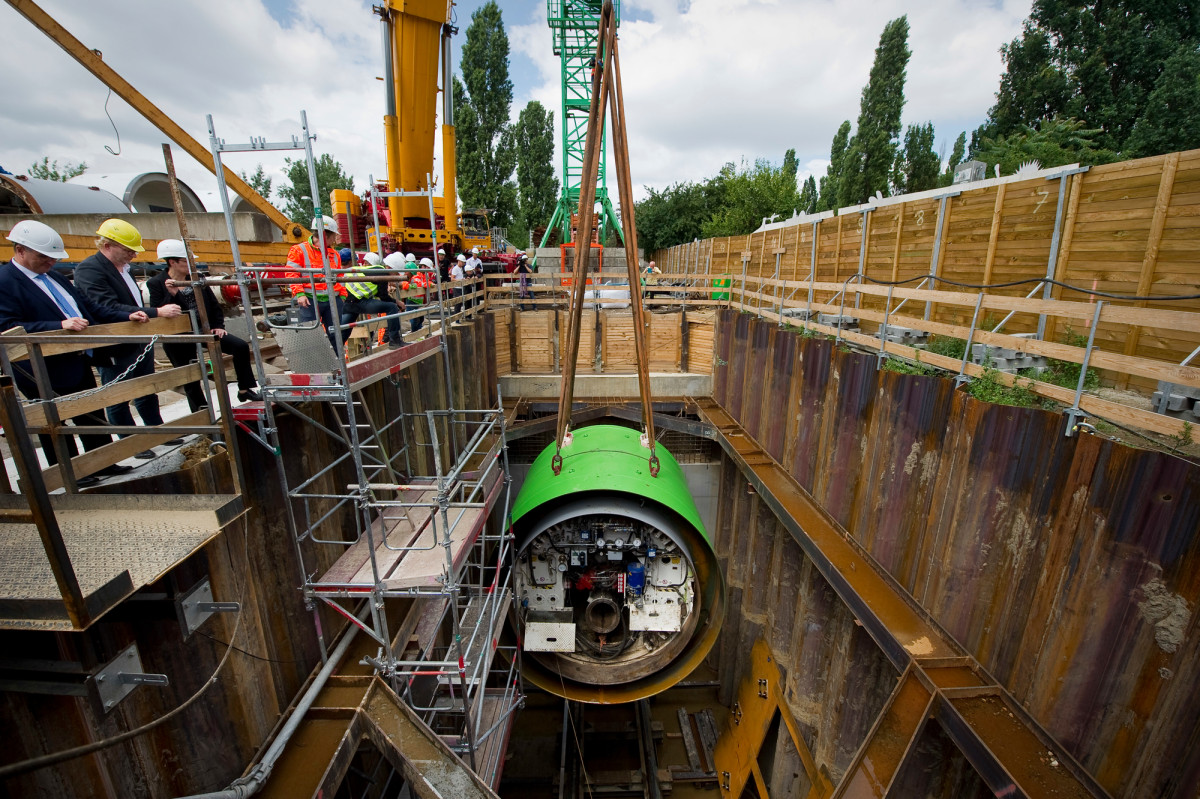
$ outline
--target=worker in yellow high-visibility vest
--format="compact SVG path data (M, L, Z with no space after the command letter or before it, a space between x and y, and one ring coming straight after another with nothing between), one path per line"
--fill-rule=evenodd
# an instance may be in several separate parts
M348 281L344 284L348 294L347 300L344 304L341 322L343 328L355 321L358 316L365 314L379 314L398 315L400 311L399 307L390 297L389 283L393 281L399 282L400 277L390 277L379 272L387 268L376 253L367 253L361 268L347 276ZM391 349L404 345L398 318L389 318L387 322L386 342ZM371 271L377 272L373 277Z

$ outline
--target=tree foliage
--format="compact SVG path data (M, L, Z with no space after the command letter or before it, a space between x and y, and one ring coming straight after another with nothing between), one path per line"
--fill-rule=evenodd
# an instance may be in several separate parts
M710 219L724 201L723 185L714 179L700 183L687 182L677 183L660 191L651 187L647 189L647 197L635 205L635 215L639 244L647 253L700 238L703 224Z
M240 177L263 198L270 202L273 179L265 173L263 165L259 163L254 173L249 175L244 171L241 172Z
M1006 70L987 122L977 130L972 142L972 152L983 142L1018 135L1026 128L1038 129L1045 119L1079 119L1084 129L1099 131L1091 140L1099 152L1151 155L1174 149L1200 147L1200 138L1185 116L1178 121L1173 113L1163 114L1165 93L1187 103L1186 60L1200 45L1200 8L1193 3L1122 0L1035 0L1021 36L1001 49ZM1141 125L1141 132L1134 140L1133 131L1148 113L1153 117ZM1151 101L1161 82L1163 91L1158 102ZM1154 135L1153 126L1165 129L1165 135ZM1169 79L1167 64L1177 56ZM1088 163L1086 154L1072 159Z
M829 210L836 207L840 190L840 184L843 168L843 162L850 135L851 123L846 119L839 127L832 140L830 154L830 163L827 168L826 175L821 179L817 209L821 211Z
M951 154L946 164L946 168L938 180L938 185L944 187L953 184L954 173L958 165L962 163L965 157L966 149L966 132L964 131L958 136L953 146Z
M467 31L461 59L462 81L455 79L453 89L456 108L458 187L464 206L490 208L493 225L506 226L518 219L517 185L510 180L517 163L515 133L508 119L514 89L508 73L509 44L500 9L494 0L490 0L475 11Z
M278 193L284 204L283 212L290 219L307 226L315 216L308 170L305 158L285 158L285 175L288 183L280 186ZM329 195L334 189L354 190L353 177L345 174L341 164L328 154L323 154L315 159L315 165L319 204L323 214L329 214Z
M897 152L892 179L893 193L898 194L913 193L935 188L938 183L941 161L934 147L935 136L932 121L921 125L910 125L906 130L903 149Z
M1022 163L1035 160L1044 168L1078 162L1092 164L1110 163L1118 159L1120 155L1100 146L1101 132L1098 128L1084 129L1082 121L1056 118L1042 122L1037 129L1027 126L1007 136L985 137L978 144L973 157L988 164L987 174L992 175L995 164L999 164L1001 175L1013 174Z
M787 218L793 214L799 203L795 174L788 174L784 165L777 166L765 159L759 159L751 166L743 161L739 169L729 162L723 168L719 177L723 180L724 202L702 226L701 233L704 237L726 236L749 233L761 226L765 217Z
M808 214L815 213L818 200L818 193L816 181L814 175L809 175L802 186L799 198L799 209L801 213Z
M532 234L536 228L548 225L553 214L559 191L559 182L554 170L554 129L553 112L549 111L538 101L530 101L521 112L516 127L516 168L519 199L519 216L526 232Z
M868 83L863 90L856 130L843 159L837 198L839 207L863 203L877 192L886 194L897 150L897 141L901 128L901 114L905 100L904 91L907 64L911 53L907 44L909 26L905 15L887 23L881 35Z
M27 172L29 177L60 182L65 182L86 172L88 167L85 161L75 164L67 161L61 168L56 160L51 162L49 157L43 157L42 161L31 164Z
M1148 98L1144 112L1134 125L1126 144L1127 154L1134 157L1146 156L1200 147L1200 54L1194 45L1182 45L1167 61L1161 74Z

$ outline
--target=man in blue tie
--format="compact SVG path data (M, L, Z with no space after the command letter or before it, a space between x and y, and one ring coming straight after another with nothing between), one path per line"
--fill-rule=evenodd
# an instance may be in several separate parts
M91 303L64 277L52 270L54 263L67 256L61 236L49 226L37 221L28 220L17 223L7 235L14 248L12 260L0 265L0 331L20 326L29 334L61 329L84 332L91 323L110 323L128 321L145 322L149 319L144 311L125 313ZM46 357L46 363L52 390L57 395L66 395L95 388L96 384L89 356L84 351ZM15 383L27 398L39 398L39 393L28 361L13 362ZM80 434L85 451L96 449L112 441L110 434ZM40 439L43 452L51 465L57 463L51 437L43 434ZM76 417L85 424L104 425L106 420L96 412ZM114 465L96 474L106 476L128 472L130 467ZM78 483L83 486L95 483L99 478L82 478ZM77 453L73 438L67 438L68 448L72 455Z

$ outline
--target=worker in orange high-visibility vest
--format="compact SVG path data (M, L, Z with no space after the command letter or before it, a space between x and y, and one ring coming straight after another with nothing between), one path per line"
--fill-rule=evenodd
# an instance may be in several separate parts
M339 282L332 287L332 309L330 292L322 275L309 273L303 275L298 271L287 271L284 277L293 278L303 277L306 282L289 284L288 288L300 310L300 321L311 322L319 317L327 332L331 343L336 349L335 324L339 323L343 312L343 298L347 297L346 287ZM326 262L333 271L341 268L340 257L334 249L338 240L338 229L334 220L327 215L311 221L314 232L320 226L324 229L326 249L323 259L318 245L319 239L315 232L306 243L291 246L287 258L287 265L291 270L308 269L324 269Z

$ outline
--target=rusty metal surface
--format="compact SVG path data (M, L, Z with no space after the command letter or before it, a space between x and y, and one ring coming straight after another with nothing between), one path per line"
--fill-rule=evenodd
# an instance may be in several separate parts
M953 390L950 380L876 372L876 358L832 349L832 343L783 331L774 336L773 349L792 336L798 341L793 361L771 354L771 369L790 369L792 413L784 455L790 475L844 526L851 540L884 566L889 577L1016 699L1016 707L1049 731L1115 796L1193 796L1200 788L1200 714L1200 640L1195 609L1200 606L1200 467L1166 454L1133 449L1095 436L1063 437L1061 416L1047 411L987 405ZM726 311L720 321L716 348L735 364L760 323ZM799 624L784 641L804 642ZM746 528L732 507L731 525L738 531ZM777 378L766 373L759 380L770 386Z

